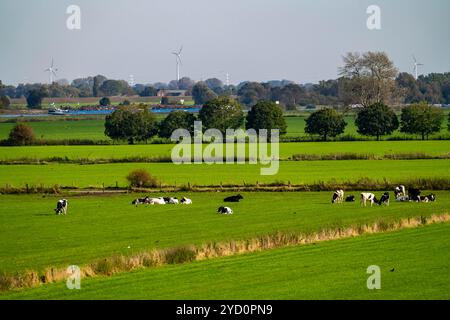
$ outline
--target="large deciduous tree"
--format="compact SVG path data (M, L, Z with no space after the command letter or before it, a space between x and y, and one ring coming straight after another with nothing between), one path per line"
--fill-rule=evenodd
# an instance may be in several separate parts
M368 136L375 136L379 141L381 136L390 134L399 128L399 122L397 116L393 110L386 105L381 103L375 103L375 104L368 106L362 108L357 114L355 121L355 123L358 129L358 133Z
M194 128L194 124L196 117L192 113L185 111L172 111L159 125L159 136L165 138L170 138L173 132L178 129L184 129L188 130L193 137Z
M128 108L121 108L111 113L113 114L107 116L105 120L105 134L114 140L127 140L129 144L134 144L135 141L146 141L157 133L156 121L155 116L146 109Z
M206 84L202 82L199 82L193 86L192 91L192 96L196 105L201 105L205 103L210 100L215 99L217 96Z
M433 133L438 132L441 130L442 123L444 116L441 108L437 107L433 107L424 102L421 103L415 104L406 107L402 109L401 120L401 132L413 134L420 134L423 140Z
M347 124L344 119L343 115L339 113L334 109L330 108L324 108L313 113L306 119L306 123L305 132L308 134L316 134L321 136L325 142L329 137L335 137L338 135L343 133Z
M281 134L285 134L287 127L285 120L283 116L283 112L280 107L276 103L269 101L260 101L254 105L248 113L246 119L246 129L255 129L259 134L259 130L263 129L267 129L268 136L270 136L270 129L279 129Z
M390 103L396 94L396 88L395 79L398 73L393 63L389 58L385 52L367 52L363 54L357 53L349 53L343 57L344 65L339 70L340 75L343 77L340 82L340 93L341 97L346 104L360 104L367 107L376 103Z
M217 129L224 134L226 133L226 129L235 129L240 128L243 124L244 117L242 109L239 103L235 100L231 98L227 97L220 97L215 99L211 100L204 104L202 108L199 112L198 116L202 123L204 129L208 129L213 128Z

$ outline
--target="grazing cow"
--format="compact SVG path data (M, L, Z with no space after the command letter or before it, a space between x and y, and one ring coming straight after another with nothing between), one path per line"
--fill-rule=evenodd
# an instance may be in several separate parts
M218 208L217 212L223 214L227 215L229 214L233 214L233 212L231 208L227 207L224 207L222 206Z
M366 207L367 200L368 201L369 201L371 206L371 208L374 202L378 202L375 195L372 193L361 193L360 203L365 207Z
M355 196L353 195L349 195L351 196L347 196L345 200L345 202L355 202Z
M423 196L418 197L420 198L420 202L434 202L436 198L434 194L429 194L431 195Z
M224 202L239 202L242 198L243 200L243 196L239 194L237 195L228 197L224 199Z
M389 206L390 202L390 196L389 192L385 192L381 197L381 198L378 202L379 205L383 205L382 204Z
M344 199L344 191L340 189L335 191L332 197L332 203L343 203Z
M149 204L149 197L144 197L146 198L138 198L132 201L132 205L135 205L136 207L141 204Z
M161 205L165 205L166 203L162 197L158 198L149 198L149 204L152 205L156 205L154 204Z
M421 191L419 189L413 188L409 188L408 191L409 198L411 201L420 202L420 197Z
M192 200L188 198L184 197L182 199L181 197L180 203L183 204L189 205L192 204Z
M408 202L410 201L409 196L405 195L404 196L400 196L395 199L395 201L400 202Z
M395 198L396 199L402 196L406 196L405 186L403 185L398 185L400 186L396 186L394 190L394 194Z
M56 214L58 215L62 214L66 215L67 214L68 202L66 199L62 199L57 202L57 206L55 210Z

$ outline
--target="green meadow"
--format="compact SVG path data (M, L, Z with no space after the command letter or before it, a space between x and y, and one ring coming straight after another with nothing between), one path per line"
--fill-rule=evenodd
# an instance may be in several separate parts
M319 243L314 245L298 246L236 256L136 271L108 277L87 279L82 280L80 290L68 290L65 283L57 283L26 290L0 294L0 299L218 299L417 299L450 299L450 292L447 287L450 282L450 245L448 239L450 224L446 223L382 234L369 235L353 238ZM376 265L380 267L381 275L381 290L368 290L366 283L369 276L366 272L369 265Z
M58 185L64 187L104 187L115 187L117 182L119 187L127 187L126 175L134 169L145 169L158 179L162 184L174 186L189 185L203 186L232 184L237 185L263 183L273 183L312 184L322 182L335 182L339 183L352 182L367 178L383 183L384 179L394 184L418 178L445 179L450 179L450 159L444 160L347 160L335 161L331 160L315 161L279 161L279 172L275 175L261 175L261 166L245 164L184 164L178 165L171 163L121 163L88 165L70 164L26 165L0 165L0 186L8 185L17 187L32 186L49 186Z
M434 203L399 203L392 201L390 206L361 207L359 202L331 205L331 194L327 192L281 193L242 193L244 200L231 204L235 214L227 216L217 214L217 208L223 204L223 198L231 193L193 193L187 192L173 195L178 197L186 196L192 199L193 205L133 206L130 202L139 195L93 196L66 196L69 202L68 216L56 216L54 210L57 196L30 195L26 197L18 195L0 195L0 270L10 272L17 270L41 270L49 266L82 265L96 259L117 254L130 254L154 248L169 248L184 245L199 245L212 242L246 239L277 232L316 232L325 228L334 228L379 221L446 213L450 207L450 194L446 192L436 192L438 201Z
M400 154L422 154L428 156L450 156L450 140L434 140L432 141L364 141L342 142L304 142L282 143L279 144L280 159L287 159L297 154L316 155L349 154L382 156ZM147 145L110 145L88 146L35 146L13 147L0 147L0 161L4 161L22 159L44 160L55 157L69 160L90 159L88 160L105 159L118 159L135 158L139 157L143 158L170 157L174 145L168 144L151 144ZM246 148L247 157L249 153ZM208 145L204 144L203 149Z

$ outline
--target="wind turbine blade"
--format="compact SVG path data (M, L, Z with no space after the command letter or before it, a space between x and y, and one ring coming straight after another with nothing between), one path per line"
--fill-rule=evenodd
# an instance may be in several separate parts
M54 59L52 57L51 68L53 68L54 64Z
M177 53L180 55L183 49L183 44L180 48L179 52Z
M413 59L416 64L417 61L415 55L412 55Z

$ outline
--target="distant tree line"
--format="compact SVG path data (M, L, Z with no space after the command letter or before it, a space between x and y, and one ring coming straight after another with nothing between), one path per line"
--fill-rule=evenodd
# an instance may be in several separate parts
M226 96L220 96L206 102L197 116L186 111L173 111L164 119L158 123L154 115L148 112L147 109L142 109L134 107L122 107L115 111L110 115L106 117L105 124L105 134L115 141L126 140L130 144L146 141L150 138L156 136L168 139L176 129L187 129L193 136L194 126L194 122L198 120L202 121L202 128L205 130L213 128L225 134L226 129L236 129L240 128L245 124L246 129L255 129L256 133L261 129L266 129L270 132L271 129L279 129L281 134L286 133L287 127L283 116L283 112L279 106L273 102L267 101L261 101L257 103L245 117L241 106L238 101Z
M434 73L419 76L417 80L409 73L399 73L395 66L385 52L369 52L362 53L355 52L346 54L343 58L343 64L338 70L340 76L336 79L324 80L314 84L304 84L300 85L288 80L275 80L264 82L252 82L246 81L236 85L225 85L219 78L211 78L197 82L187 77L165 83L159 82L151 84L137 84L131 87L126 81L109 79L102 75L76 79L70 83L66 80L59 80L49 84L19 84L18 86L0 85L0 108L9 105L7 99L19 98L31 96L30 108L36 105L32 102L47 97L58 98L128 96L136 95L145 96L156 96L159 90L185 90L187 95L192 95L196 104L201 105L220 96L229 96L236 97L240 104L249 109L260 101L277 101L286 111L302 106L313 107L318 105L337 106L345 106L356 105L368 106L377 103L390 104L407 104L418 103L422 101L432 104L450 104L450 72L444 73Z

